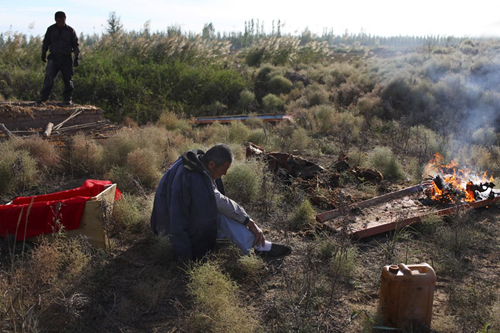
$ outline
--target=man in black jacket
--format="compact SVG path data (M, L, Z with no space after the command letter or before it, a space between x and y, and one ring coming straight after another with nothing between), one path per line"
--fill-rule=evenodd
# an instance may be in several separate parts
M60 70L65 87L63 94L65 105L71 105L74 86L73 81L74 67L78 66L79 47L78 40L75 30L66 24L66 16L64 12L59 11L55 13L55 19L56 23L48 27L43 41L41 58L43 62L47 62L46 72L43 86L37 103L40 104L47 101L51 92L57 75ZM50 53L47 59L47 52L50 48ZM71 54L74 53L74 61Z

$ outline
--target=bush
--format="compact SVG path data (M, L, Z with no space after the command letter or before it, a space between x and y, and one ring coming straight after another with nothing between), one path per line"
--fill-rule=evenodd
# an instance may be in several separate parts
M37 165L44 170L48 170L53 168L57 166L60 162L60 158L59 154L54 147L50 142L38 136L33 135L26 138L20 140L16 140L12 142L15 150L25 150L37 161Z
M250 316L248 310L243 308L238 297L238 286L228 276L220 272L220 268L216 265L209 263L195 265L188 272L189 276L188 291L193 299L194 305L193 311L187 322L189 332L252 332L256 331L258 326L257 321Z
M238 104L239 107L244 111L250 110L254 109L256 101L256 98L254 93L246 89L245 89L240 92L240 94Z
M0 154L2 157L0 160L0 193L10 193L16 190L24 190L38 185L41 179L41 175L38 170L36 161L26 150L16 151L9 142L0 143Z
M291 137L285 138L285 149L288 151L292 151L300 153L304 152L308 148L311 141L311 139L308 135L307 131L304 128L300 127L293 131Z
M243 122L239 121L233 121L229 126L229 141L235 143L239 144L243 144L248 141L248 136L250 135L251 131Z
M290 224L290 229L294 231L299 231L305 226L309 224L314 223L315 219L315 212L309 200L305 199L295 210L291 219Z
M125 157L131 152L137 149L150 149L158 154L158 158L153 161L160 161L161 164L165 156L168 140L170 138L167 129L155 126L146 126L146 127L135 129L124 128L105 142L104 147L105 165L109 168L116 166L124 166L126 159Z
M218 122L215 122L203 128L198 132L198 137L196 141L208 145L213 145L222 142L228 141L229 135L229 127Z
M127 167L130 171L133 176L140 181L142 185L150 188L154 188L158 183L162 175L160 171L161 159L159 153L150 148L140 148L133 151L128 154L126 159L127 163Z
M330 269L332 274L335 279L339 279L348 280L354 277L356 273L356 269L358 265L358 250L354 247L348 247L346 248L340 248L334 251L330 260Z
M337 112L333 106L324 105L320 105L315 108L315 115L317 124L318 131L321 133L330 133L333 131L335 123L335 115Z
M110 232L115 235L122 235L127 232L132 233L138 233L143 232L149 221L150 213L144 211L148 205L145 203L140 198L126 193L122 193L122 198L115 202L112 215L112 225L108 227Z
M291 91L293 87L293 83L288 79L284 77L279 75L275 75L268 81L269 92L276 95L287 94Z
M382 173L385 179L397 180L401 180L405 178L405 174L401 164L398 162L396 157L388 147L376 147L369 155L368 162L369 166L373 167Z
M228 196L237 202L243 204L252 202L258 197L262 179L262 165L260 165L258 161L254 160L253 161L241 162L234 162L224 177L225 188Z
M168 130L172 131L183 127L182 123L174 112L168 110L161 113L159 118L156 124L161 127L163 127Z
M266 135L265 131L261 128L259 128L252 130L252 131L248 137L248 141L258 145L261 145L265 143L266 139Z
M265 110L268 112L282 111L283 109L284 103L282 99L277 96L273 94L267 94L262 100Z
M309 84L305 89L305 97L307 101L307 105L310 107L317 105L326 104L329 102L329 97L328 93L323 87L323 86L316 84Z
M103 154L103 147L94 140L88 137L84 134L77 134L71 138L71 144L69 152L70 156L68 160L78 168L74 169L78 172L84 171L86 173L92 173L103 172L104 168L102 164Z

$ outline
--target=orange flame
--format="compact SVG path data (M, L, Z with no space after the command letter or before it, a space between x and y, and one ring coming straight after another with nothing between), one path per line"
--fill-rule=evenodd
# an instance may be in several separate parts
M469 187L475 183L473 182L479 183L494 182L494 178L492 175L488 178L487 172L485 172L481 175L474 173L472 169L463 167L461 169L457 160L455 159L448 163L444 163L444 158L438 153L436 153L433 159L431 159L424 169L425 174L434 177L439 176L443 180L443 184L450 188L456 189L463 192L465 196L465 201L470 202L474 202L475 200L474 190L468 189L468 183ZM450 194L445 193L444 189L440 189L434 181L431 189L430 187L431 195L430 193L431 199L443 202L452 202L454 201Z

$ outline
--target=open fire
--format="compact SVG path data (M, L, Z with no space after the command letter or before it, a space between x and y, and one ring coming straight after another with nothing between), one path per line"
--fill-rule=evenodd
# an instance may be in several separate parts
M424 172L431 180L424 183L425 187L425 191L429 199L440 204L453 204L461 202L473 202L486 199L493 199L497 194L493 189L495 185L493 176L488 176L487 171L482 174L477 174L469 168L460 168L456 159L453 160L449 163L445 163L443 157L437 152L434 157L426 166Z

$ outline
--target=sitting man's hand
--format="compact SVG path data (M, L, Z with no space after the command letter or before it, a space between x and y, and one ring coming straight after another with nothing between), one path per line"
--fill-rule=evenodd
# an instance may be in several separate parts
M247 225L248 228L250 232L255 235L255 239L253 243L253 246L257 246L259 245L264 246L265 244L265 239L264 235L262 231L252 219L250 219Z
M75 58L73 62L73 67L78 67L79 63L78 58Z

